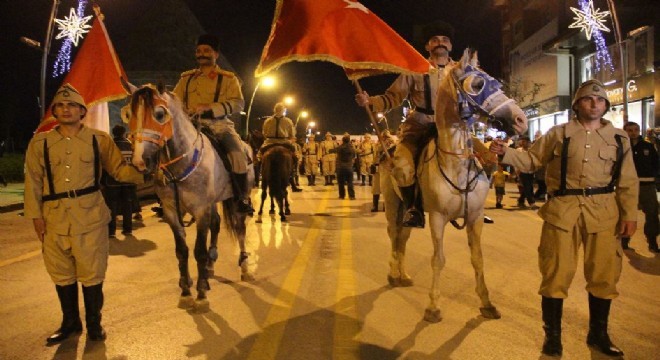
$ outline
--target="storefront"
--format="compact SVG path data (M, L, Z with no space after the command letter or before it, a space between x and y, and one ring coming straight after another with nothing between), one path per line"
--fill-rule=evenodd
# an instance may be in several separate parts
M561 97L556 97L533 105L524 109L526 115L528 119L529 136L533 139L539 134L544 134L553 126L568 122L570 115L568 108L570 106L568 97L563 96Z
M628 120L639 124L643 132L647 129L656 127L654 116L655 107L654 96L654 88L653 73L646 74L629 79L627 84L628 98ZM623 88L620 81L612 83L606 83L606 89L611 105L611 110L605 117L611 120L616 127L623 127Z

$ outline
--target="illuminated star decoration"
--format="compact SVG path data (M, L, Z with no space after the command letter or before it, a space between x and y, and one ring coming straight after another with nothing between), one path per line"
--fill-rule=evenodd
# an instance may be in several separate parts
M604 25L605 17L610 15L610 11L600 11L600 9L594 9L593 0L578 0L579 9L571 7L571 10L575 13L576 17L574 17L575 22L568 26L571 28L577 28L585 32L587 40L591 40L592 36L596 45L596 69L600 71L600 65L603 64L608 67L611 71L614 71L612 61L602 31L609 32L611 30Z
M72 45L77 46L84 33L87 33L92 26L86 24L93 16L84 16L84 10L87 4L87 0L79 0L77 10L71 7L69 16L64 19L54 19L58 26L60 32L54 39L65 39L59 51L54 64L53 78L62 75L70 70Z

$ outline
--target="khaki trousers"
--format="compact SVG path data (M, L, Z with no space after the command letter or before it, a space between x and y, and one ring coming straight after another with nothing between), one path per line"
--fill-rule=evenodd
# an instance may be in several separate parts
M567 298L568 290L576 271L580 246L584 247L584 275L587 282L586 290L596 297L604 299L615 299L618 295L616 288L621 272L623 251L616 235L616 226L610 229L596 233L586 233L584 219L581 214L576 224L571 231L565 231L546 222L543 225L540 245L538 249L539 257L539 266L542 277L539 294L546 297L555 298Z
M45 266L53 282L57 285L64 286L72 284L78 280L85 287L96 285L104 281L108 262L109 250L108 227L105 225L84 234L72 235L61 235L49 230L45 235L42 249Z

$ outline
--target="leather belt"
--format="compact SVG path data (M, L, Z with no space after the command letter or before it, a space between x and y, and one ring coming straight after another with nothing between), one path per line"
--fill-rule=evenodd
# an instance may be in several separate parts
M99 187L96 185L80 189L71 190L64 192L46 195L42 197L42 201L51 201L60 199L65 198L74 198L85 195L93 193L99 190Z
M588 196L611 193L615 190L610 187L606 186L604 187L590 188L590 187L582 189L567 189L563 191L555 191L552 195L552 197L559 196L577 195Z

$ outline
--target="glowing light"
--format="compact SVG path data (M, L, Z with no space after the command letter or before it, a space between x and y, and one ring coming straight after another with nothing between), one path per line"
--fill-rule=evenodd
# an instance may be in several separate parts
M61 76L70 70L72 45L77 46L84 33L87 33L92 26L86 24L93 16L84 17L84 10L87 4L87 0L79 0L77 10L71 8L69 17L63 20L57 19L55 21L58 25L58 29L62 31L56 37L56 39L65 39L56 57L53 68L53 77Z
M609 51L604 37L602 31L609 32L611 30L604 25L605 17L611 14L609 11L600 11L600 9L594 9L593 0L578 0L579 9L571 7L571 10L577 15L574 18L575 22L568 27L571 28L577 28L584 32L588 41L593 37L596 45L596 59L595 64L596 70L600 70L602 65L609 68L613 73L614 69Z
M74 46L78 46L78 42L83 36L82 34L89 32L91 25L87 25L87 23L93 16L80 17L74 8L71 7L69 17L67 17L63 20L59 19L55 19L55 22L59 25L58 28L61 32L56 36L56 39L59 39L67 37L69 39L73 42Z

